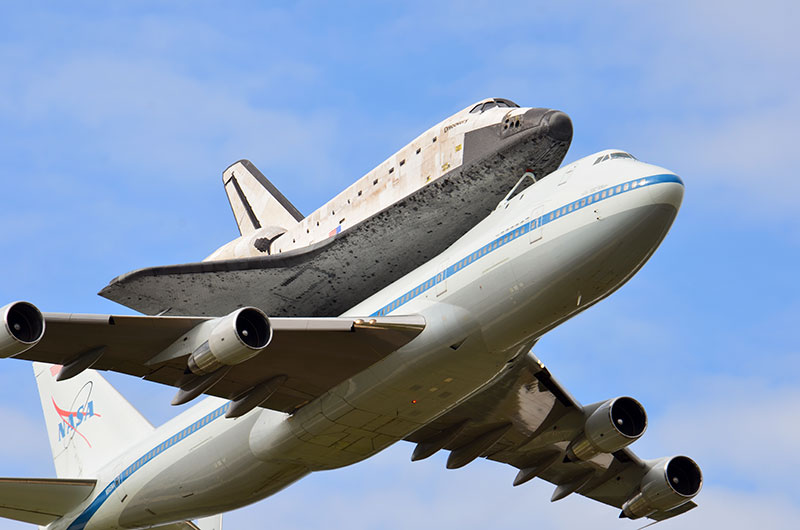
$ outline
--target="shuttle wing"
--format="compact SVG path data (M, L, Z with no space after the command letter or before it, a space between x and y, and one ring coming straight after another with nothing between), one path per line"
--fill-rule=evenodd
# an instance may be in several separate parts
M204 393L233 400L273 377L286 376L286 382L260 406L289 413L410 342L426 326L423 317L413 316L384 317L362 321L354 318L270 318L274 337L269 345L254 357L230 368L226 375ZM152 363L153 358L194 327L209 319L201 317L171 317L93 315L45 313L45 335L36 346L20 354L16 358L55 364L68 364L83 356L101 354L91 367L95 369L115 371L173 386L179 387L187 366L186 355Z
M417 443L414 460L419 453L424 458L432 454L426 447L438 447L437 440L448 439L447 444L440 447L451 451L447 467L461 467L477 456L508 464L520 470L513 482L515 486L536 476L556 485L552 500L558 500L573 492L619 508L638 491L643 478L648 470L648 463L640 459L628 447L611 454L601 454L587 461L565 461L565 448L583 429L585 418L584 409L551 375L536 357L529 353L510 366L489 387L438 419L412 434L405 440ZM697 506L690 501L671 510L656 511L647 516L655 521L673 517ZM480 447L481 440L489 440L477 454L469 451L471 447Z
M72 479L0 478L0 517L44 526L59 518L77 507L79 503L87 499L95 487L97 480Z
M260 257L201 262L139 269L116 278L98 294L145 314L180 314L222 316L242 305L255 306L274 316L332 316L341 314L392 282L432 259L478 220L488 215L489 209L464 206L452 207L434 197L431 189L439 184L435 182L417 194L431 196L426 199L409 199L329 238L302 249ZM424 207L435 200L442 203L440 208ZM455 190L448 200L459 197Z
M445 177L434 180L405 197L355 225L342 224L326 239L302 248L273 255L155 267L133 271L115 278L98 294L142 313L222 316L243 305L255 306L274 316L332 316L341 314L392 282L431 260L489 214L518 178L510 165L513 160L543 176L557 168L570 142L531 133L524 150L496 142L497 132L484 131L471 139L481 156L464 162L463 168L454 169ZM257 225L276 225L296 219L287 202L279 200L277 191L266 194L264 216L253 198L248 211L244 199L253 195L248 191L261 186L259 179L251 178L258 171L242 162L226 170L225 177L248 178L238 184L242 191L241 196L233 180L226 180L226 187L243 234ZM242 187L242 182L250 182L253 187Z

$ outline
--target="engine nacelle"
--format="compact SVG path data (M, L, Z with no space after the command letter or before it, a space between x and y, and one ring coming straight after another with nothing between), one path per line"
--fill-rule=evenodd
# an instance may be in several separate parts
M0 318L2 322L2 329L0 333L0 357L5 358L14 356L24 352L36 345L44 335L45 327L44 319L38 308L28 302L18 301L7 305L0 308Z
M253 357L268 345L272 337L272 329L267 316L259 309L252 307L246 307L237 310L226 316L218 319L207 339L191 354L188 360L188 367L191 372L198 375L204 375L214 372L224 366L232 366L243 362Z
M579 460L588 460L600 453L612 453L627 446L641 437L647 427L647 417L642 405L634 399L629 397L619 397L605 402L595 409L586 420L583 432L569 444L567 451L567 458L574 461Z
M648 516L658 511L667 511L678 507L692 499L700 490L702 486L702 474L697 464L691 459L685 456L677 456L659 460L652 464L642 480L639 492L623 504L620 517L635 519Z

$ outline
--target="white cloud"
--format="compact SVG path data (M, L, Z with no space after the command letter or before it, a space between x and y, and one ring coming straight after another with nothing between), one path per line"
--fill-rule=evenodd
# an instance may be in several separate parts
M85 133L92 144L83 146L85 152L96 152L93 156L127 168L131 173L140 172L144 178L156 182L177 178L190 179L205 173L221 173L222 168L215 166L220 159L231 160L236 156L257 155L268 163L288 167L297 166L297 152L313 151L321 164L333 165L328 155L335 127L333 117L305 112L300 109L288 109L269 100L266 107L249 103L246 95L232 80L228 88L217 82L207 82L179 72L169 65L154 61L96 54L71 58L60 65L47 65L43 71L31 74L23 86L24 94L19 111L30 119L54 120L65 119L81 134Z
M646 27L657 35L649 45L653 55L643 59L639 86L643 92L656 95L663 106L673 107L671 114L658 113L654 118L644 121L636 133L653 143L652 156L674 161L675 169L688 177L707 178L717 186L732 191L735 204L746 204L770 215L784 215L794 209L794 200L800 188L792 170L800 109L800 74L792 66L800 60L800 48L793 16L798 11L796 3L784 2L740 3L736 6L723 2L683 2L655 10L658 27Z

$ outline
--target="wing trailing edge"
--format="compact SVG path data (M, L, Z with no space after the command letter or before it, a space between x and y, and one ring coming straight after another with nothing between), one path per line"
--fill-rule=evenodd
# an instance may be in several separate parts
M644 461L627 446L611 453L603 452L585 459L569 458L569 443L584 435L588 419L597 411L606 410L598 404L583 406L553 377L542 362L531 351L519 356L491 383L455 408L405 438L418 447L448 450L452 458L464 447L475 445L488 436L493 440L490 446L484 445L479 452L485 458L510 465L519 470L512 482L515 487L537 477L556 485L551 500L558 500L575 493L623 510L621 517L638 518L645 517L655 521L665 520L687 512L697 506L691 499L699 492L703 480L699 468L689 457L678 456ZM678 489L668 485L670 473L675 477L680 476L682 486ZM506 426L499 437L491 436L499 426ZM522 345L523 351L532 345Z
M232 365L225 375L203 393L232 400L238 399L276 377L285 377L284 384L259 406L286 412L293 411L404 346L421 333L425 327L425 320L420 314L371 318L339 317L322 318L284 317L270 318L272 340L262 353ZM13 358L64 366L84 354L102 348L104 354L87 370L66 382L82 382L82 377L96 378L94 387L98 392L101 379L94 370L107 370L127 374L179 388L184 387L188 358L193 352L181 338L199 326L214 319L202 317L91 315L43 313L46 330L40 341ZM54 366L52 371L40 369L48 377L54 381L60 369ZM201 332L206 334L220 324L218 319ZM87 425L87 429L101 426L101 420ZM63 425L64 434L72 435L74 431ZM62 431L53 431L51 435L57 440ZM64 476L87 476L80 471Z

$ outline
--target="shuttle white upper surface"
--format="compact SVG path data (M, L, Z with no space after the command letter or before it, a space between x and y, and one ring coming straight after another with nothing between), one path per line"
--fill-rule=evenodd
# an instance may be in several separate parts
M571 138L571 125L565 114L545 109L521 108L507 99L489 98L462 110L431 127L321 207L304 218L290 205L278 205L286 199L279 193L278 201L271 199L277 190L267 180L261 194L255 185L248 189L243 186L255 179L248 177L237 191L234 173L245 174L245 167L232 166L224 172L223 180L240 229L244 226L243 237L227 244L213 253L207 260L239 258L282 253L314 245L360 223L379 212L388 208L422 188L456 171L464 164L465 154L470 148L466 139L469 132L492 127L499 129L498 141L538 125L544 116L550 116L543 123L555 140L567 143L554 161L542 166L531 165L544 175L554 170L563 158ZM287 231L278 237L274 231L253 236L254 228L280 227ZM257 245L256 240L266 238L275 240L267 245L263 242ZM258 219L259 227L249 228L254 225L252 219ZM247 209L247 201L242 197L248 197L252 207ZM287 215L282 212L284 208L294 215ZM272 213L268 213L267 204L271 205ZM473 159L481 154L472 154Z

